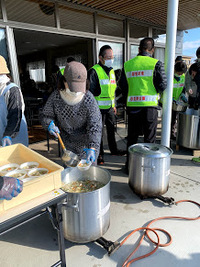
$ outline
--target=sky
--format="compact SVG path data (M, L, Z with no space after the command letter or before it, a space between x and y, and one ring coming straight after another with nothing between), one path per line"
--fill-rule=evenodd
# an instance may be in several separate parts
M197 29L193 29L185 31L184 30L183 47L183 55L189 56L193 56L192 60L193 62L195 58L196 60L196 51L197 49L200 45L200 28L195 28Z

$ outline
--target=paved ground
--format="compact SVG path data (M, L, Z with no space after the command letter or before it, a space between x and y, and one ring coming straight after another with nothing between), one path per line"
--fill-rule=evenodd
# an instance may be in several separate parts
M125 161L125 157L111 156L106 149L105 164L102 168L109 170L112 176L111 189L110 226L104 237L113 241L120 241L131 231L146 224L153 219L163 216L176 216L195 217L199 216L199 208L194 205L186 203L170 206L164 204L158 200L148 199L142 200L131 191L128 185L128 176L123 172L123 168ZM48 267L58 260L59 256L58 250L57 235L50 222L47 216L45 215L20 227L17 229L6 234L0 238L0 249L1 253L0 266L7 267ZM132 265L140 267L148 266L163 267L199 267L200 259L200 220L193 221L173 220L164 220L155 223L155 227L163 228L171 233L173 240L171 246L159 248L155 254L145 259L136 262ZM170 186L168 191L165 196L172 197L176 200L189 199L200 202L200 165L191 161L192 157L192 150L181 148L179 152L175 151L175 143L171 143L171 147L174 151L171 162ZM95 243L81 244L74 244L65 240L67 267L121 267L126 257L134 248L140 235L137 233L112 255L109 257L104 249ZM51 140L50 149L50 153L47 153L47 149L46 142L32 144L31 148L60 164L57 148L58 146L56 141ZM117 137L119 148L126 148L125 139L126 133L124 125L119 125ZM137 257L150 251L153 247L146 239L142 244L141 248L136 252ZM164 243L167 237L161 234L161 242Z

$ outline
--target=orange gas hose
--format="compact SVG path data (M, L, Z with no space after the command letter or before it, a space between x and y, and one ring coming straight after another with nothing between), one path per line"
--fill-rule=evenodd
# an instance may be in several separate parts
M184 217L174 216L163 216L165 217L160 217L153 220L145 227L138 228L134 230L120 243L120 247L125 243L130 236L136 232L143 230L144 232L137 246L129 255L126 259L122 266L123 267L128 267L134 262L138 260L142 259L151 255L156 252L159 247L163 247L168 246L172 243L172 238L170 234L165 230L160 228L150 228L150 225L159 220L168 219L177 219L192 220L196 220L200 219L200 216L193 218ZM147 236L151 242L155 244L156 245L155 249L148 253L139 257L135 258L131 260L130 259L135 253L139 248L145 236ZM159 236L156 231L160 231L165 233L165 234L169 236L169 242L162 244L161 245ZM175 202L176 205L183 202L189 202L194 204L200 207L200 204L194 201L190 200L182 200ZM157 238L157 242L151 239L148 233L150 231L151 231L155 234Z

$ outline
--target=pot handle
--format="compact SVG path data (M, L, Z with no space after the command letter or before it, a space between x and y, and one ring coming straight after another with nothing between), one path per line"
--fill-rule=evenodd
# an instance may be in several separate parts
M79 212L79 207L78 202L79 204L79 198L77 198L76 203L72 205L70 203L69 205L66 199L66 202L63 202L62 205L63 206L67 208L70 208L75 209L76 212Z
M140 167L145 168L150 168L152 172L154 172L156 168L156 166L155 165L151 166L146 166L143 165Z

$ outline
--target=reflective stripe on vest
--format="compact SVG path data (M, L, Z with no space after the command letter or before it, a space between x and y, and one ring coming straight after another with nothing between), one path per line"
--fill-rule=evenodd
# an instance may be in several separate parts
M157 103L158 97L157 95L150 95L144 96L140 96L136 95L138 96L128 96L128 102L153 102Z
M101 106L108 106L106 107L110 106L109 107L112 105L113 107L114 103L114 100L110 100L106 101L102 100L97 100L98 105Z
M115 84L115 82L116 84L115 79L110 79L112 80L107 79L103 79L101 80L100 81L100 85L109 85L111 82L111 84Z
M157 106L158 102L158 96L159 96L154 86L153 81L153 74L155 67L155 66L158 61L159 60L146 56L136 56L136 57L126 62L125 62L124 66L125 72L127 78L128 86L128 90L127 105L128 107L147 106Z
M184 83L179 84L179 83L176 84L175 85L174 83L173 88L177 88L185 86L184 85Z
M142 70L140 71L135 71L127 72L126 74L127 78L138 77L151 77L153 74L153 70Z
M108 76L102 67L98 64L97 64L92 67L96 72L98 77L101 90L101 94L99 96L95 96L95 98L98 104L100 109L108 109L115 106L114 98L115 99L116 82L114 70L112 68Z

